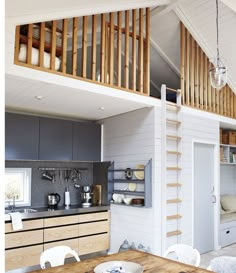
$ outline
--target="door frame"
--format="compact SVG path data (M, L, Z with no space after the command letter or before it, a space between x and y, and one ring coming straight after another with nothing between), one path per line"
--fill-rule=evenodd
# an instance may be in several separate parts
M214 225L214 250L217 250L221 248L219 245L219 238L220 216L220 185L220 174L219 153L219 146L218 142L211 141L207 140L197 139L193 139L192 142L192 245L194 245L194 198L195 194L194 189L194 170L195 172L194 163L194 146L195 144L199 144L212 145L214 149L214 180L213 184L214 188L214 194L216 197L216 202L214 205L214 216L213 214L214 221L213 219Z

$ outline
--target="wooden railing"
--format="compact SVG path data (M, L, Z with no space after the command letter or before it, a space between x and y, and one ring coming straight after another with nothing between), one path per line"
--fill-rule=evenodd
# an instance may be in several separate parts
M181 22L181 82L182 100L182 104L188 106L233 118L236 118L236 96L233 92L227 84L222 90L218 91L212 87L210 82L209 75L208 71L210 62L208 58L189 32L185 26Z
M147 7L146 9L127 11L122 11L106 14L78 17L67 19L25 25L16 27L15 42L15 55L14 60L16 64L53 73L111 86L124 90L149 96L150 90L150 11Z

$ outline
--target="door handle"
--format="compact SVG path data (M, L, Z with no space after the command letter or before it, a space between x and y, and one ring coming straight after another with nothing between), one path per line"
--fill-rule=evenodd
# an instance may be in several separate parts
M216 203L216 196L214 195L212 195L212 203Z

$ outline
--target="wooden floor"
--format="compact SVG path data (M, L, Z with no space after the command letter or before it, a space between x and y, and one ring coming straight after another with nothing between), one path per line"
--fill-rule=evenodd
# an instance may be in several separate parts
M236 244L235 244L228 246L216 251L212 251L201 255L201 262L199 267L203 268L207 268L210 263L211 259L212 259L219 256L231 256L236 257Z

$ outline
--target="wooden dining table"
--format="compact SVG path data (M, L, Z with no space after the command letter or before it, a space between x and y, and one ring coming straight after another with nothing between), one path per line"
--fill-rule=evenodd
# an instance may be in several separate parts
M110 261L127 261L137 263L143 266L144 273L207 273L212 272L207 270L182 263L144 252L135 250L129 250L127 251L113 254L109 255L92 258L78 262L75 262L56 267L52 267L42 270L32 271L35 273L93 273L96 266L102 263Z

